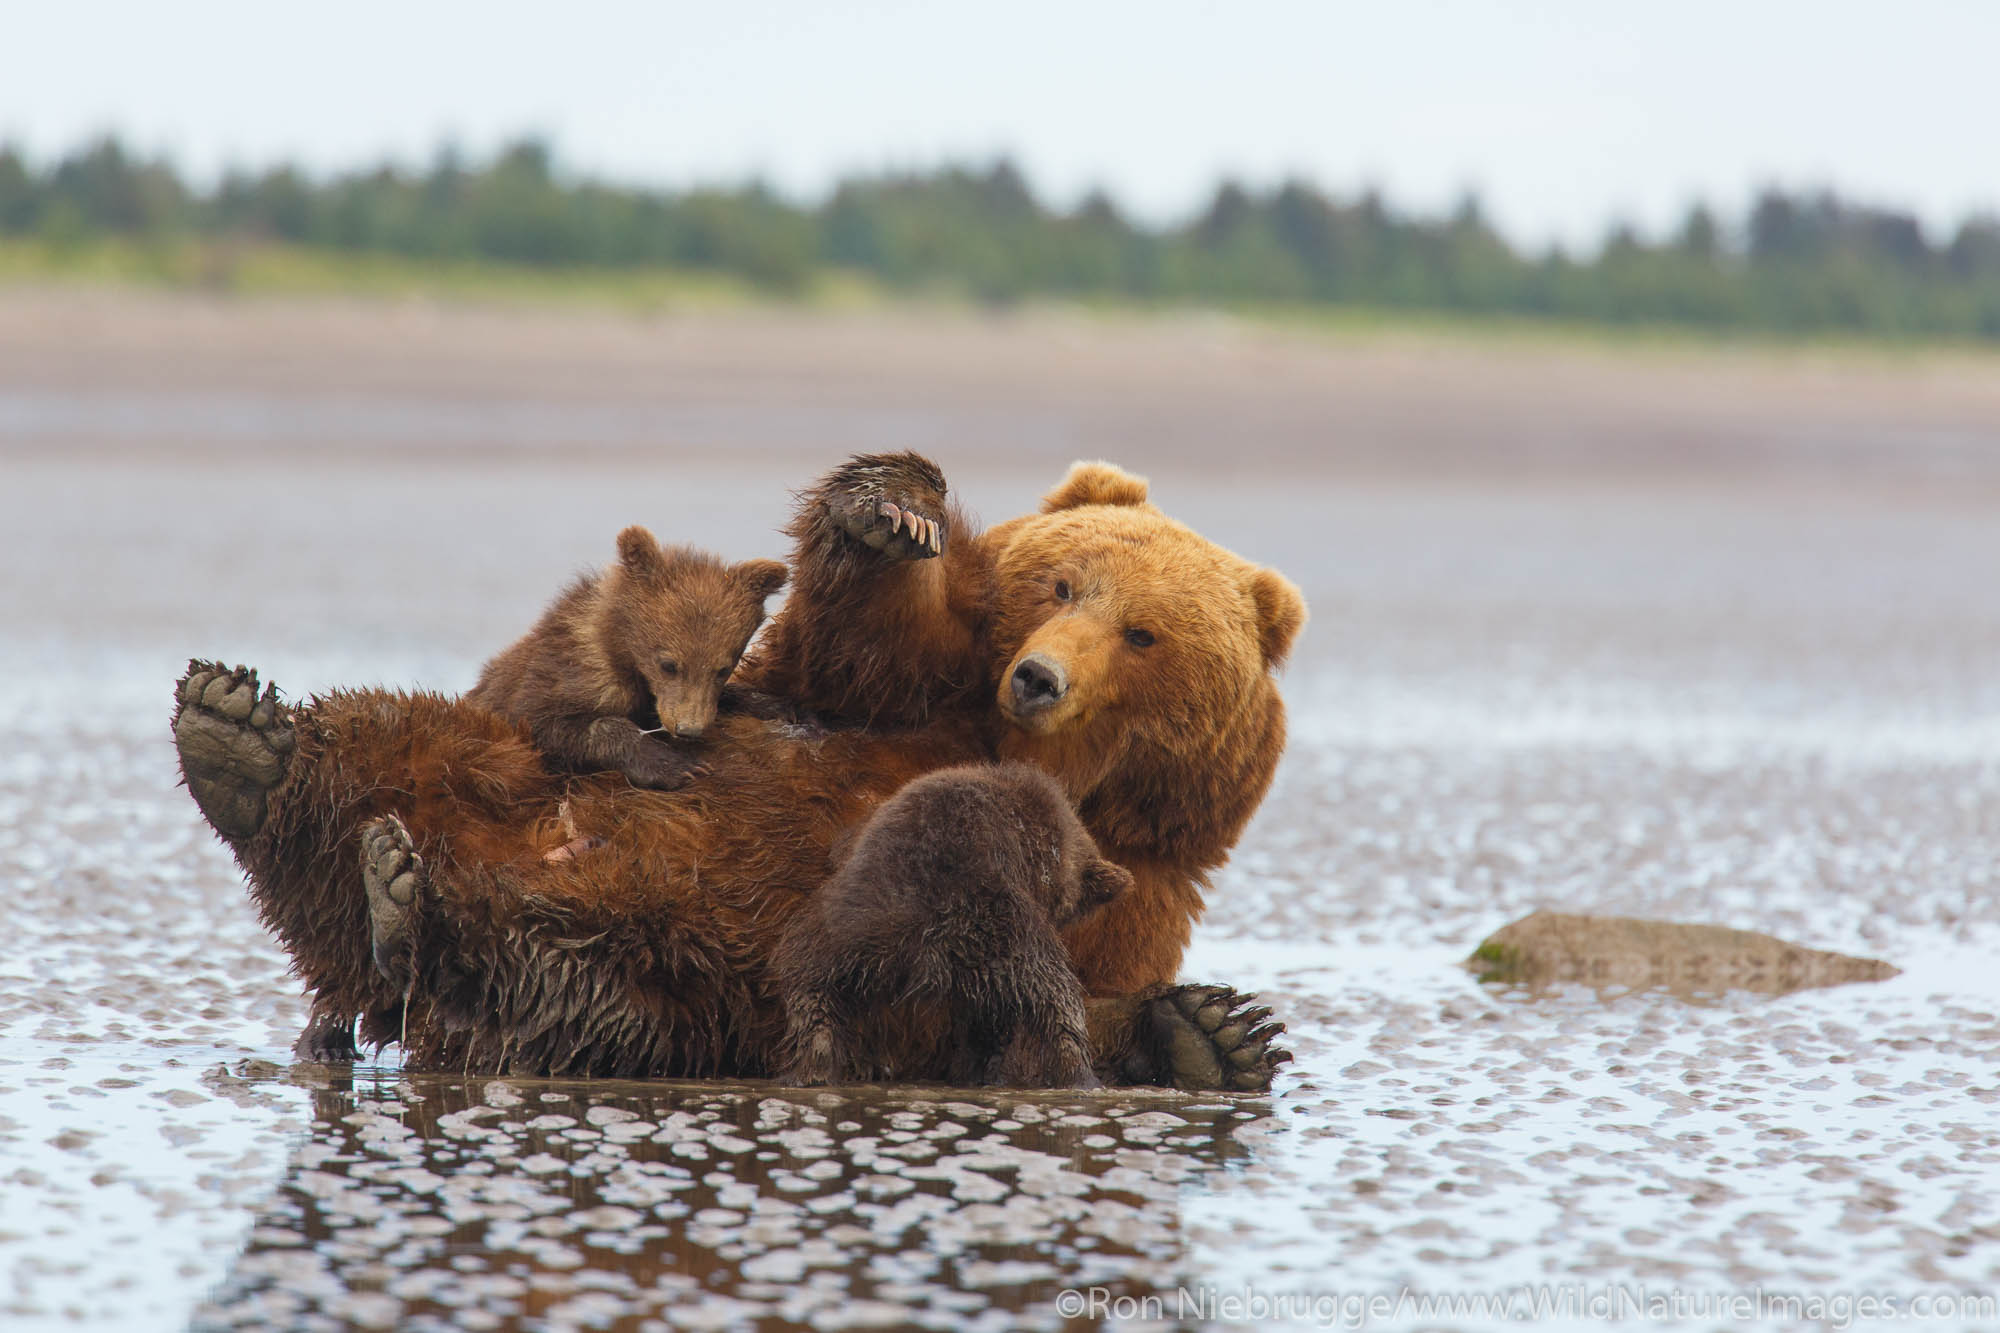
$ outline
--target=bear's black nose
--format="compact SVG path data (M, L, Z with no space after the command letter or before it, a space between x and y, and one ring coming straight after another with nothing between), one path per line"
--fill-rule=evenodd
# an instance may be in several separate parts
M1011 687L1015 711L1021 713L1040 711L1059 701L1067 691L1066 675L1058 663L1038 653L1024 658L1015 670L1011 679Z

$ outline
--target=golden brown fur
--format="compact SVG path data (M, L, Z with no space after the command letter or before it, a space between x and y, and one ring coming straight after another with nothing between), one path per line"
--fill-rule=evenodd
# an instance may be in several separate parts
M619 533L617 563L581 578L557 598L527 635L490 661L465 700L526 726L542 753L560 767L579 772L619 771L639 786L668 790L685 782L698 760L685 743L700 739L716 717L723 688L764 616L764 601L785 582L785 566L773 560L753 560L732 566L692 547L662 548L647 529L634 525Z
M976 534L945 500L942 475L917 455L856 459L807 495L793 523L795 593L744 665L745 679L828 712L912 727L949 716L983 728L996 756L1034 763L1060 780L1102 849L1135 874L1135 890L1065 934L1088 992L1109 997L1173 979L1201 908L1205 873L1221 864L1268 787L1284 743L1284 710L1273 680L1306 616L1303 599L1289 581L1204 540L1149 503L1146 481L1105 463L1077 463L1034 514ZM952 535L942 558L887 565L824 519L885 485L909 506L946 517ZM1063 698L1042 711L1016 708L1012 681L1027 658L1038 655L1069 677ZM1143 649L1126 637L1129 629L1153 635Z
M332 692L297 710L297 748L253 831L228 831L260 909L288 947L323 1019L360 1014L369 1040L405 1039L411 1068L645 1075L769 1072L784 1029L770 968L786 926L827 875L836 843L911 779L950 765L1013 757L1057 779L1103 853L1135 875L1134 888L1063 935L1078 978L1090 995L1122 998L1091 1010L1100 1064L1137 1050L1138 995L1175 977L1207 872L1221 862L1265 791L1284 743L1283 711L1271 676L1305 614L1287 582L1207 542L1144 501L1144 482L1101 464L1079 464L1036 514L978 533L945 504L942 476L914 454L854 459L799 498L792 596L741 670L744 682L814 715L813 724L725 711L715 724L710 777L673 792L636 790L619 775L565 775L544 764L521 730L466 702L376 691ZM401 816L431 877L410 946L416 969L407 1000L375 970L363 897L350 873L361 825L387 812ZM1068 677L1060 698L1023 701L1011 682L1031 656ZM920 1017L899 1070L914 1078L948 1076ZM204 810L232 797L217 778L188 771ZM545 855L581 834L603 845L563 862Z

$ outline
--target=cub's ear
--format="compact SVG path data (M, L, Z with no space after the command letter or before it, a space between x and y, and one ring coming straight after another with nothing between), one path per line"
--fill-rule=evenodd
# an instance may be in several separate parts
M1145 478L1127 472L1107 462L1081 461L1073 463L1062 482L1044 497L1041 508L1045 514L1087 505L1109 505L1136 506L1146 504L1148 499L1148 484Z
M1259 635L1266 665L1275 667L1282 664L1307 617L1306 604L1296 586L1273 569L1259 568L1251 575L1249 589L1256 608Z
M631 573L642 575L657 575L665 572L665 563L658 543L651 532L642 525L632 525L621 531L616 541L620 562Z
M1113 901L1132 887L1135 880L1129 871L1113 862L1099 858L1084 871L1082 893L1078 908L1079 917Z
M760 601L772 595L782 588L788 579L788 568L782 563L774 560L756 559L737 564L732 571L733 577Z

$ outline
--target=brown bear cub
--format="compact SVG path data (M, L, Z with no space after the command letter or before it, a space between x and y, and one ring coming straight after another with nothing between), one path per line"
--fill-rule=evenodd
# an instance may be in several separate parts
M621 771L634 785L664 790L682 786L698 768L697 755L684 742L699 738L716 717L724 685L764 617L764 601L784 585L788 572L781 562L759 559L731 565L691 547L663 548L646 528L634 525L618 534L618 562L582 578L560 595L526 636L487 663L466 701L526 725L543 756L572 772Z
M1040 768L1011 763L947 768L908 782L861 827L831 879L792 918L773 962L789 1030L779 1077L797 1084L940 1075L952 1083L1037 1087L1094 1087L1082 991L1057 931L1116 898L1133 883L1127 870L1103 858L1059 785ZM866 1035L885 1026L900 1033L935 1030L938 1039L926 1065L886 1068Z

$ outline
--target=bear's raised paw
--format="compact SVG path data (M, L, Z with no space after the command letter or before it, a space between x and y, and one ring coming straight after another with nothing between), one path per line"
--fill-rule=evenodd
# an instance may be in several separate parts
M193 659L177 685L173 730L184 781L205 817L220 834L236 843L250 840L264 827L268 794L282 783L296 747L296 731L289 711L277 698L275 686L267 686L259 693L257 672L244 666L229 669L219 663Z
M948 534L943 518L946 489L944 478L930 461L914 453L858 456L834 471L822 484L821 495L829 517L838 528L871 548L897 559L927 559L943 554Z

